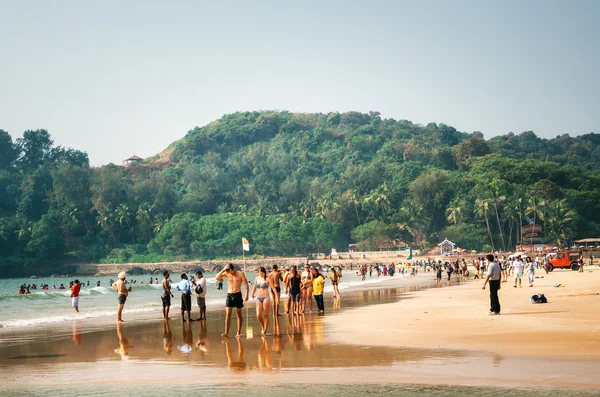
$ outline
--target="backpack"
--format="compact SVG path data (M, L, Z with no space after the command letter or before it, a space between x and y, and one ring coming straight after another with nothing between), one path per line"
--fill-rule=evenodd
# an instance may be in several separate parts
M535 304L536 303L547 303L547 298L543 295L545 294L535 294L537 295L533 295L530 299L530 302Z
M195 287L195 291L197 294L201 294L203 293L203 289L201 285L199 284L198 283Z

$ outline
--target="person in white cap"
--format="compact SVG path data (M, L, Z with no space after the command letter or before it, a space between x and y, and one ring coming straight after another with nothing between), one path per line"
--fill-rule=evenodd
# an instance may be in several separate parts
M128 294L131 290L131 287L127 288L126 283L125 285L126 273L121 271L118 275L118 281L111 285L116 289L118 296L117 322L121 323L125 321L122 318L122 311L127 298Z

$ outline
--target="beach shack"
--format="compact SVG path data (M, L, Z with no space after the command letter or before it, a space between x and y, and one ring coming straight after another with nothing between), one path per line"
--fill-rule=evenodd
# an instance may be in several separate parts
M143 160L143 159L135 155L134 155L122 161L123 165L129 165L141 163Z
M455 243L454 243L447 239L443 239L445 240L438 244L440 248L440 253L441 255L448 254L452 254L454 251Z

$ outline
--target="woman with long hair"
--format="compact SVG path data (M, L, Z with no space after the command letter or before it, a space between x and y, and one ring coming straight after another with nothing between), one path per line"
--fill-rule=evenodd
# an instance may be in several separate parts
M261 335L266 335L269 323L270 298L269 291L272 287L270 282L267 277L267 273L265 267L260 267L258 270L258 275L255 280L252 292L252 298L256 298L257 318L262 327Z

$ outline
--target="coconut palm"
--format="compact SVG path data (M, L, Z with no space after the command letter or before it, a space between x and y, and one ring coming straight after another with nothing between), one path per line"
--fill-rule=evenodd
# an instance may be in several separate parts
M405 200L398 213L397 224L398 229L402 232L406 232L412 236L413 236L414 240L416 246L422 246L423 231L426 225L426 220L422 213L422 207L415 204L409 200Z
M486 225L492 248L492 251L495 251L495 247L491 230L489 222L489 201L482 199L476 199L475 205L476 209L476 216L485 219Z
M533 215L533 224L535 225L538 217L543 220L544 216L542 210L545 204L544 200L543 200L533 193L527 196L528 204L525 209L525 213L529 215ZM531 245L533 245L533 233L531 233Z
M506 246L503 233L503 228L500 222L500 218L498 208L498 206L503 204L506 200L506 197L502 195L496 190L492 195L490 202L493 206L495 211L495 215L499 229L500 237L503 249L506 251Z
M458 206L454 207L451 207L447 208L446 213L446 217L449 223L455 224L459 224L462 223L463 219L463 215L462 208Z
M546 214L545 212L546 223L548 227L548 233L560 246L566 238L566 235L572 231L570 226L574 220L576 214L567 204L566 199L549 202L546 206Z
M520 218L519 207L513 200L509 205L505 206L505 207L502 213L502 217L503 221L508 222L509 228L508 245L508 249L511 250L513 249L512 238L513 229L516 229L515 243L519 242L518 238L519 228L514 226L520 222Z

